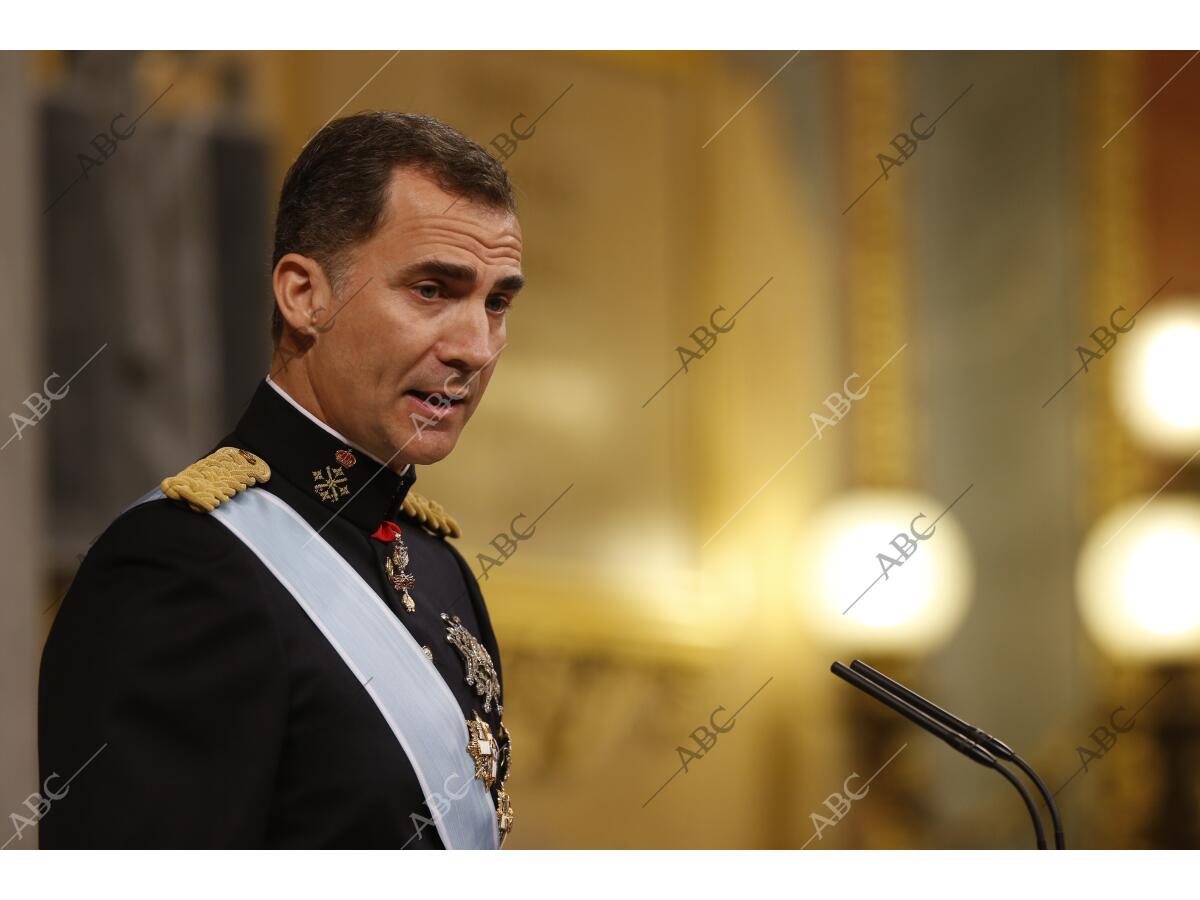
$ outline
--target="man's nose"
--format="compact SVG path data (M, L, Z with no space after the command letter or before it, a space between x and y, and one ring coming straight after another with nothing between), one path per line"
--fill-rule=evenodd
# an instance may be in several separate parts
M482 303L464 304L460 314L451 322L448 333L444 336L442 362L465 372L475 373L489 363L501 348L502 343L493 332L489 314Z

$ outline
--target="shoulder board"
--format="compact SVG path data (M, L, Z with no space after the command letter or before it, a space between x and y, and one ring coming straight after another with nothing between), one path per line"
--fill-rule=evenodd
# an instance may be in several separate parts
M198 512L210 512L249 486L268 481L271 473L266 461L247 451L231 447L223 447L192 464L176 475L164 479L160 486L164 494L171 499L186 501L192 509Z
M439 536L456 538L462 535L458 524L440 504L410 490L402 503L402 512L422 525L430 532Z

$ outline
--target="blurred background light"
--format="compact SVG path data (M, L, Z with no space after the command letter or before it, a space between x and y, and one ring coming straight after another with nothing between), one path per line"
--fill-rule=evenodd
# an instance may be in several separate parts
M1111 656L1148 661L1168 661L1200 654L1200 585L1193 566L1200 557L1200 502L1189 498L1159 497L1143 510L1144 498L1138 498L1112 510L1091 529L1081 553L1076 577L1081 616L1092 638Z
M1148 311L1139 315L1133 330L1119 339L1129 344L1114 352L1114 386L1116 407L1135 437L1150 448L1170 453L1191 453L1200 446L1200 393L1195 389L1200 382L1200 304L1192 302Z
M892 542L901 532L912 538L910 528L914 518L924 513L914 528L927 533L947 503L925 495L901 490L865 490L842 495L817 513L802 540L798 563L801 610L816 639L829 644L906 655L922 654L945 641L962 622L973 578L968 543L952 512L942 516L930 538L918 542L907 561ZM880 554L900 564L881 559Z

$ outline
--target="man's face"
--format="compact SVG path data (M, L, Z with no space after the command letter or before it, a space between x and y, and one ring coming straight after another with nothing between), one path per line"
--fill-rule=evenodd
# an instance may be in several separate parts
M393 175L381 225L370 238L353 249L336 298L317 317L318 338L306 355L306 368L316 404L328 424L397 470L405 463L433 464L449 454L481 399L505 343L507 309L521 286L521 229L514 214L483 207L448 194L416 170L399 169Z

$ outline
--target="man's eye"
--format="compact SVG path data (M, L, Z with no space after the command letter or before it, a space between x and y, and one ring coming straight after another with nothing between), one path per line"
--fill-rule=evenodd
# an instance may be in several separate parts
M416 287L417 292L425 299L435 299L437 296L440 290L439 286L435 284L421 284Z
M506 311L511 305L511 298L503 295L492 295L487 301L489 310L500 312Z

